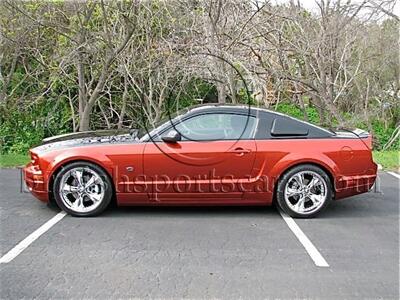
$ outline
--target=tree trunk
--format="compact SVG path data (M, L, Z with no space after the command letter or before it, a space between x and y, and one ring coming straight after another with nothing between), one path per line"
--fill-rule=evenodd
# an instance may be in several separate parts
M306 109L302 96L298 87L298 83L296 82L293 83L295 89L295 93L294 97L297 101L298 102L303 113L303 118L305 121L309 121L308 115Z
M0 94L0 103L6 100L7 92L8 87L11 81L11 79L14 74L17 63L18 58L18 54L15 54L10 69L9 74L4 78L2 88Z
M218 100L218 103L226 103L226 93L225 84L223 83L217 83Z
M109 66L111 62L111 58L109 58L105 63L99 78L99 80L94 90L90 96L90 97L86 102L82 113L80 113L80 122L79 131L88 131L90 127L90 119L93 107L97 100L106 83L106 82L108 75L107 71L108 73ZM85 96L87 97L86 93Z
M317 110L319 118L319 121L320 125L324 125L326 123L325 116L325 112L322 106L322 101L320 100L314 99L316 100L314 101L318 103L313 103L314 102L310 100L310 104L311 102Z
M301 95L297 95L299 104L300 104L300 107L303 113L303 119L308 122L309 120L306 108L303 100Z
M90 117L92 112L92 108L91 105L87 104L84 109L81 115L80 116L79 131L89 131L90 127Z
M234 105L235 104L237 103L236 90L237 90L235 78L235 73L233 69L230 73L229 71L229 85L231 96L231 101ZM247 97L247 94L246 95Z
M332 124L333 117L337 120L339 127L343 127L344 125L344 121L342 117L339 113L337 109L334 104L327 99L323 98L321 98L322 102L321 104L325 106L328 110L328 112L333 116L326 119L326 121L327 125L331 126Z
M118 129L122 129L123 122L126 111L126 104L128 96L128 76L125 70L124 77L124 91L122 97L122 106L121 111L119 116L118 125Z
M87 94L86 83L85 74L84 63L84 59L82 54L80 50L79 49L78 56L78 61L76 64L78 79L78 103L79 105L78 110L78 114L81 125L83 119L85 119L84 114L85 107L87 103L87 98L88 98ZM81 126L80 124L79 126L79 131L82 131ZM88 121L84 121L84 123L86 122Z

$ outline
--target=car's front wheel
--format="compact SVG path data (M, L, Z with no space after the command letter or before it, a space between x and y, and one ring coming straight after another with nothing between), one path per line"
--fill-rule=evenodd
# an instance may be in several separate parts
M74 216L86 217L98 215L106 209L112 199L113 191L109 177L103 169L92 163L80 162L76 162L65 166L62 169L55 177L53 189L54 197L59 207L68 213Z
M280 208L290 216L300 218L309 218L314 217L317 215L328 205L332 198L332 186L328 175L319 167L312 165L300 165L288 171L281 179L278 184L277 191L277 202Z

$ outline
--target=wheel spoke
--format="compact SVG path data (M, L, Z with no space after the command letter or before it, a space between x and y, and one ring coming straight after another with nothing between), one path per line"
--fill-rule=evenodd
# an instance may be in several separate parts
M319 204L322 200L323 202L324 196L320 195L312 194L309 196L310 199L313 203L313 205L319 205Z
M297 189L291 188L287 188L286 193L287 197L293 197L293 196L301 194L301 191Z
M296 204L294 205L294 209L298 212L303 212L304 210L305 197L300 197L300 198Z
M87 193L87 196L90 197L88 198L94 202L100 201L102 198L102 194L91 193Z
M72 172L72 176L75 178L78 183L78 184L82 186L83 184L83 169L77 169Z
M85 187L86 188L87 188L93 185L98 180L97 176L96 176L93 174L92 174L89 180L86 182Z
M64 184L63 189L62 189L64 193L68 194L71 193L78 192L79 188L78 190L78 187L67 184Z
M316 186L320 183L319 179L317 177L313 176L311 181L308 183L307 188L310 189Z
M83 202L83 198L80 194L72 204L72 208L76 210L79 209L77 210L82 210L82 208L84 208Z
M298 183L299 187L303 187L305 186L304 181L304 175L300 173L297 174L292 178Z

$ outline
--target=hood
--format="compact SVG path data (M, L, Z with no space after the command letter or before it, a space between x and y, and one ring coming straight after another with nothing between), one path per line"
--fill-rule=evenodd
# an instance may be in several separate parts
M111 144L134 143L138 143L137 134L138 130L134 129L129 131L125 130L109 130L91 131L65 134L47 138L42 141L42 144L32 149L35 152L46 152L48 151L81 146L86 146L102 144Z
M134 137L137 135L138 130L136 129L132 129L130 130L105 130L91 131L79 132L64 134L46 138L42 140L42 145L57 142L71 140L87 138L91 138L110 137L114 137L128 134Z

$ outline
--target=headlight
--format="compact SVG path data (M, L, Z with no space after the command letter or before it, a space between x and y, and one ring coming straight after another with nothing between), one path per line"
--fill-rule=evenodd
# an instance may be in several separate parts
M38 166L39 164L39 158L37 154L30 152L31 160L32 165L34 165Z

